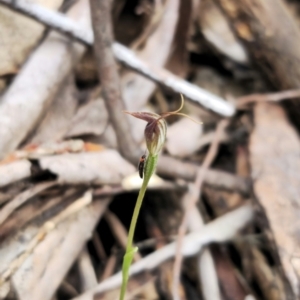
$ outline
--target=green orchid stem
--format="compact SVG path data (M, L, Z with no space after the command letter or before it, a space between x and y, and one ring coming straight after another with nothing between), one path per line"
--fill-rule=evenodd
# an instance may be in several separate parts
M143 182L138 196L131 221L126 248L126 252L123 259L122 272L123 277L122 280L122 284L120 296L119 300L124 300L128 281L129 277L129 269L133 259L134 253L138 251L137 247L133 247L133 239L136 226L140 210L144 197L147 187L151 177L156 169L158 155L152 156L154 155L149 154L145 165L145 169Z

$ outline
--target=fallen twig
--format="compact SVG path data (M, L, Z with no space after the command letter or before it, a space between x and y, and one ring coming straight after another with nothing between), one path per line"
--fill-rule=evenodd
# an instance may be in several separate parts
M114 236L123 249L126 249L126 244L128 237L128 232L120 221L115 214L108 210L107 210L104 215L105 219L110 227ZM141 256L137 251L134 256L134 261L141 259Z
M202 250L198 255L197 268L199 280L203 297L203 299L210 300L210 299L219 300L221 299L218 276L216 270L214 262L213 257L209 248ZM200 211L196 205L188 212L189 214L187 224L188 230L191 232L201 230L204 225L204 221ZM199 190L197 188L194 183L189 183L189 190L184 196L182 200L182 204L187 214L187 211L190 201L194 198L196 194L199 194Z
M195 186L193 195L191 196L188 204L181 224L179 230L177 242L177 248L174 266L173 289L173 299L180 299L178 293L178 289L180 278L181 265L182 261L181 249L183 246L183 238L186 232L189 215L195 206L201 194L202 186L208 169L212 163L216 156L218 151L219 145L219 140L223 133L225 128L228 124L228 120L222 120L218 125L215 133L215 137L202 164L202 168L198 170L196 178L194 185Z
M115 253L113 252L112 252L107 261L103 272L101 275L99 282L103 281L108 278L111 277L115 269L117 261L117 257Z
M85 291L90 289L97 285L97 280L94 268L88 251L86 246L85 245L81 252L78 259L78 267L81 283L82 290Z
M210 110L218 114L226 117L230 117L234 115L235 111L234 106L221 98L189 82L181 79L170 72L166 70L161 68L157 68L153 66L149 66L146 62L142 61L136 56L134 52L124 46L120 44L115 43L113 47L115 55L119 61L123 63L128 67L138 72L148 78L174 91L183 95L187 98L199 104L205 108Z
M158 165L157 170L159 174L169 177L174 178L179 178L191 181L195 180L197 172L200 168L195 164L191 163L183 162L170 156L162 155L158 161ZM250 181L245 178L231 174L227 172L219 170L212 169L208 169L204 181L207 184L215 187L221 189L225 189L237 191L245 194L249 194L250 188Z
M22 160L16 161L12 163L0 166L0 187L2 187L10 184L17 181L27 178L31 175L31 163L29 160L23 159Z
M45 182L47 183L42 183L22 192L13 199L6 205L0 210L0 227L6 219L10 216L12 212L22 205L29 199L44 190L57 184L56 182Z
M0 241L4 243L8 237L15 234L18 232L23 232L24 227L31 222L34 224L36 220L39 216L45 216L45 212L49 212L49 218L53 213L55 214L54 210L52 214L52 209L61 205L68 204L70 198L76 199L78 197L78 193L83 192L82 187L78 188L71 187L66 189L61 189L57 188L53 191L49 190L41 199L39 196L35 201L29 201L24 205L18 208L18 211L12 216L7 219L0 227ZM12 256L7 260L5 264L8 265L12 260L18 256L18 254L12 254ZM2 273L6 267L5 266L3 270L0 263L0 273ZM31 236L30 240L34 236ZM42 198L45 199L43 202ZM17 250L19 247L17 245ZM23 242L23 246L25 247Z
M70 297L75 297L78 295L78 291L75 288L75 287L65 280L64 279L61 283L60 287L62 291L68 295ZM50 299L53 300L58 300L57 297Z
M49 170L58 176L61 183L74 184L89 184L92 182L96 184L105 182L107 184L117 184L123 179L113 171L118 166L118 174L121 172L125 177L134 171L133 165L130 167L126 161L122 160L120 156L113 150L106 150L99 152L79 153L65 154L53 156L47 156L39 158L38 162L42 170ZM250 188L249 180L220 170L208 169L205 179L205 183L220 189L224 189L236 191L245 194L249 194ZM195 180L196 174L199 167L195 164L183 162L169 156L162 155L159 160L157 170L159 174L173 178L179 178L190 181ZM22 179L30 177L31 173L31 162L25 159L24 159L0 166L0 187L2 187ZM116 186L118 187L104 187L95 191L95 196L101 196L118 194L124 191L124 187ZM177 186L167 185L153 187L153 189L163 188L164 189L174 188ZM82 165L84 165L86 173L82 171ZM103 166L107 167L104 175L103 171ZM110 174L109 182L106 175ZM136 189L133 186L132 190Z
M300 97L300 92L299 88L294 90L289 90L272 93L262 94L253 94L245 96L239 97L237 100L237 104L239 108L251 103L268 101L273 102L277 102L281 101L285 99L289 99L296 98Z
M165 69L157 68L148 65L137 57L134 52L118 43L113 43L112 48L114 54L117 59L125 65L150 79L177 92L182 94L187 98L214 112L226 117L233 116L235 112L234 106L223 99L213 94L174 75ZM26 2L23 0L19 0L15 2L12 0L0 0L0 2L10 8L28 16L40 22L41 23L70 36L80 42L90 46L93 44L93 34L91 30L84 30L74 22L60 13L51 11L36 4Z
M228 213L204 226L200 231L191 233L185 236L183 246L181 250L184 256L191 256L199 252L203 246L213 242L224 242L233 238L240 229L252 219L253 215L253 208L248 204ZM176 252L176 241L166 246L159 249L155 252L147 256L141 260L133 264L130 268L130 276L141 272L145 270L150 270L155 268L165 261L173 257ZM99 293L121 286L122 276L121 272L118 273L99 284L98 286L75 298L77 300L92 300L95 293Z
M100 238L97 232L98 231L95 231L92 238L93 244L95 248L95 250L99 259L104 260L108 259L107 258L106 251L105 253L104 247Z

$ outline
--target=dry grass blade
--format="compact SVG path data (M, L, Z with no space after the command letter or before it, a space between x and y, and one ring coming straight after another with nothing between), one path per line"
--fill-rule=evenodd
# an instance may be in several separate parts
M150 66L161 68L165 66L172 52L174 45L174 41L181 12L179 8L180 2L179 0L171 0L161 3L162 16L155 29L148 38L146 43L138 50L135 51L135 56L138 60L146 62ZM136 72L126 72L122 78L122 92L124 96L125 105L128 110L137 111L141 110L144 108L152 94L156 88L156 84L152 81ZM115 43L113 47L115 54L118 49ZM156 49L160 48L159 55L157 55ZM133 127L135 123L132 123Z

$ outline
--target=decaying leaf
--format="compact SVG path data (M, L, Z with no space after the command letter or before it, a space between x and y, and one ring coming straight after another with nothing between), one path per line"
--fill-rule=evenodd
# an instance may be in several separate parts
M299 137L295 130L289 122L284 111L279 105L264 103L256 104L255 111L255 128L251 136L250 153L252 172L252 177L254 181L254 191L265 212L275 239L279 254L284 270L289 282L292 287L295 294L299 298L300 282L300 216L300 172L300 142Z

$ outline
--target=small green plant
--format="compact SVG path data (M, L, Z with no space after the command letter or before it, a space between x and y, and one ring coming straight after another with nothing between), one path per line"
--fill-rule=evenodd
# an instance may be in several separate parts
M139 192L130 225L125 256L124 254L122 269L122 276L123 276L120 296L120 300L123 300L125 296L129 275L129 269L135 253L138 249L133 246L133 239L137 221L144 196L151 177L155 171L159 154L166 140L167 124L165 118L171 115L181 115L190 118L189 116L178 112L182 109L184 102L183 97L181 94L181 107L176 111L164 113L160 115L149 112L124 112L147 122L144 133L148 152L148 157L143 156L141 160L145 160L145 165L140 174L143 178L143 182ZM198 122L192 119L194 121L198 123Z

